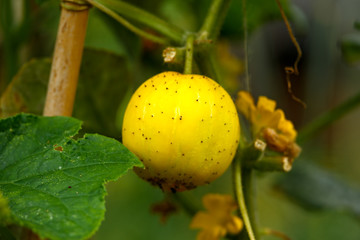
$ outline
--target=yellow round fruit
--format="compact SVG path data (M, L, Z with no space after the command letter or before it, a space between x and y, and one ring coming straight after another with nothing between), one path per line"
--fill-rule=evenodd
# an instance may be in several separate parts
M217 83L205 76L189 74L185 75L175 72L164 72L149 79L138 88L132 97L127 107L124 118L122 131L123 143L126 147L140 158L146 169L136 168L135 171L139 176L153 184L157 185L165 191L181 191L194 188L211 182L223 174L230 164L235 154L239 142L240 128L236 108L229 94Z

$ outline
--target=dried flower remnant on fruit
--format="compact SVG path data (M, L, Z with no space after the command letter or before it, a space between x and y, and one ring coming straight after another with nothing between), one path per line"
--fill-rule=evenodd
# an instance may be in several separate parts
M291 160L291 161L299 155L301 149L295 142L297 134L291 121L287 120L284 113L281 109L276 109L276 102L263 96L260 96L256 106L252 97L248 92L240 91L236 101L236 105L239 111L248 119L252 126L252 134L255 139L259 138L264 140L269 148L274 151L282 153L284 156L288 156Z
M243 222L239 217L232 214L237 208L237 205L233 198L229 195L213 194L208 194L203 197L203 204L207 212L199 212L194 216L190 225L190 228L195 229L201 229L197 236L197 240L219 240L227 234L238 234L242 230L243 226Z

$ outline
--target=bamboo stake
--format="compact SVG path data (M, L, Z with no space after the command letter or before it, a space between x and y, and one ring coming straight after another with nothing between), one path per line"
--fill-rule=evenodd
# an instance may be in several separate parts
M83 3L79 4L77 0L67 1L62 2L61 14L52 64L43 116L71 116L72 114L74 101L76 93L77 84L79 73L88 19L89 7Z

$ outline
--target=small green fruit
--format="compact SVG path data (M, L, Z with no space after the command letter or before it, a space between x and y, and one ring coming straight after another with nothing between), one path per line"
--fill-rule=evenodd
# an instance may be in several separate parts
M230 96L219 84L204 76L198 75L185 75L175 72L164 72L153 77L146 81L136 90L129 103L126 110L123 123L123 144L140 158L146 169L138 168L134 169L139 176L155 185L159 186L165 191L181 191L194 188L211 182L223 174L230 164L235 154L239 142L240 128L236 108Z

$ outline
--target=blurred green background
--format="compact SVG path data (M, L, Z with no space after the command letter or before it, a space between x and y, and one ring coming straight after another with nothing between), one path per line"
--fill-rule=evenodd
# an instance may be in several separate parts
M293 92L307 103L307 109L292 99L287 90L284 67L292 65L296 57L296 51L291 41L274 0L248 0L247 12L249 32L248 47L250 82L252 92L255 97L264 95L277 101L278 107L284 109L288 118L300 129L319 115L337 106L360 91L360 62L348 62L341 49L344 39L354 36L359 39L360 32L354 28L354 22L360 20L360 0L304 0L282 1L289 17L295 34L303 50L299 77L293 79ZM360 129L358 125L360 118L360 110L356 109L302 145L303 151L299 159L295 161L293 171L287 174L277 173L259 174L258 191L259 220L261 225L284 233L294 240L355 240L360 239ZM150 212L151 205L164 199L163 193L131 172L116 182L107 183L108 195L106 199L107 212L103 223L93 239L109 240L126 239L132 240L143 239L195 239L197 231L188 229L191 217L181 209L165 223L161 223L159 217ZM115 126L99 128L89 123L86 130L98 132L121 140L120 131L122 113L131 93L139 84L155 74L173 68L162 63L162 47L139 38L110 18L93 8L90 14L85 47L113 53L122 60L120 68L128 74L118 75L118 81L127 82L126 86L111 95L112 99L105 101L106 91L94 94L92 99L100 103L108 101L113 103L113 113L102 112L104 118L113 122ZM51 58L54 46L60 10L58 1L1 0L0 65L0 94L4 93L10 81L25 63L35 58ZM230 62L233 68L221 65L226 89L233 94L244 86L243 62L244 58L241 0L233 0L219 40L223 47L218 52L218 60ZM143 1L135 0L130 2L159 16L187 30L196 31L200 27L210 4L210 0L171 0ZM195 206L201 208L201 197L207 193L232 193L231 174L230 171L209 185L181 194ZM87 113L74 112L74 116L78 117L87 124ZM86 75L90 82L97 81L96 75ZM105 66L104 72L114 70ZM278 239L268 235L265 239Z

